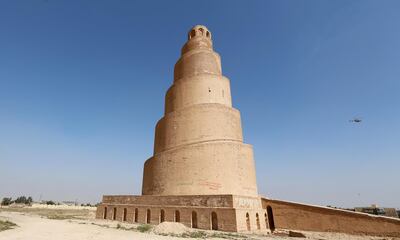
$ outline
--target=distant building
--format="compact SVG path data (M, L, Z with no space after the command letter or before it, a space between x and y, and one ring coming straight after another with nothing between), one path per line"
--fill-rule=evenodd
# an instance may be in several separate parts
M357 212L361 212L369 214L378 215L383 216L399 218L399 215L395 208L381 208L374 204L373 204L369 207L356 207L355 210Z
M384 208L385 216L398 218L399 217L395 208Z
M64 201L61 203L69 206L77 206L78 205L76 201Z

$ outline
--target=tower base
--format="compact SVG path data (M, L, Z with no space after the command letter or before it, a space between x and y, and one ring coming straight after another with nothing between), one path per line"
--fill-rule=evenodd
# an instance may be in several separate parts
M125 196L103 196L103 201L97 208L96 219L106 219L132 223L155 224L166 221L171 222L179 222L188 227L209 230L216 230L232 232L255 231L265 232L269 231L268 227L266 209L262 208L261 197L253 197L230 195L191 195L169 196L159 196L149 195L135 196L129 195Z
M112 196L103 196L103 202L97 207L96 218L113 220L130 223L155 224L166 221L171 222L180 222L188 227L209 230L217 230L231 232L243 232L264 233L272 231L276 228L281 229L322 232L336 232L361 235L400 237L400 219L354 212L326 207L309 205L284 201L255 197L232 195L189 195L167 196L145 195L140 196L126 195Z

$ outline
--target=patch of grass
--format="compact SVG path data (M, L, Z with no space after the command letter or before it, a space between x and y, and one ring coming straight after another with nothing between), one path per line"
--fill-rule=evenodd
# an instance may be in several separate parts
M143 224L141 225L140 225L136 228L138 231L144 233L142 232L147 232L151 230L152 228L152 226L148 224Z
M21 208L4 208L0 209L0 211L9 212L17 212L33 214L50 219L62 220L69 219L81 219L83 220L88 219L92 219L94 215L94 211L83 209L60 209L40 208L36 208L25 207Z
M0 232L3 231L10 229L13 229L11 228L18 226L14 223L9 221L4 221L0 220Z
M246 239L247 240L255 240L255 239L245 235L234 233L215 232L212 233L204 231L195 231L191 232L186 232L182 234L175 234L169 233L171 234L162 233L158 233L158 235L174 237L189 238L205 239L214 238L227 239L242 240Z
M235 233L231 233L215 232L217 233L213 233L207 236L209 238L214 238L231 239L253 239L248 236Z
M214 233L208 236L214 238L230 239L234 239L233 236L227 235L229 234L219 233Z
M199 238L203 239L207 237L207 234L205 232L199 231L193 231L195 232L190 232L184 233L179 237L190 238Z
M111 228L107 225L101 224L97 224L92 222L91 224L97 226L107 228Z
M122 230L131 231L135 231L138 230L134 227L131 227L131 228L123 226L124 225L117 224L117 227L115 228Z
M48 219L59 220L74 219L74 217L73 216L63 215L46 215L48 216L44 216L47 217Z

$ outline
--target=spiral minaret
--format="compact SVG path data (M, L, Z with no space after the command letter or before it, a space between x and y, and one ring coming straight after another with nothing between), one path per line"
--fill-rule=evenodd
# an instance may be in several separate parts
M188 32L188 40L183 46L180 58L175 65L174 72L174 82L167 92L165 98L165 114L157 123L155 132L154 155L145 162L142 195L200 195L231 194L251 196L257 196L257 190L252 146L243 142L240 112L232 106L229 78L222 75L220 55L213 51L212 36L210 32L205 26L197 25Z

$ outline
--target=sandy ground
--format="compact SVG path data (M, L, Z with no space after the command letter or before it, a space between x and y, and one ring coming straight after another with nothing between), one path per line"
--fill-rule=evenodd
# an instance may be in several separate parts
M91 224L92 223L83 224L84 221L74 220L62 220L48 219L30 214L11 212L0 212L0 219L8 220L15 223L19 226L13 229L0 232L0 240L70 240L128 240L155 239L153 240L162 239L178 239L182 240L182 238L177 238L155 235L151 235L148 233L144 233L122 230L114 228L108 228Z
M0 232L0 240L82 240L104 240L147 239L160 240L175 239L179 240L188 239L193 239L195 238L164 236L158 235L152 232L142 233L134 229L140 225L130 224L121 224L114 221L100 220L94 219L94 212L87 210L56 210L26 208L22 209L0 209L0 220L7 220L16 223L18 226L13 229ZM331 233L325 233L303 232L307 237L307 239L320 240L359 240L366 239L373 240L394 239L396 238L369 237L355 236L343 234ZM222 239L217 237L219 236L225 239L249 239L258 240L263 239L267 240L290 239L305 239L303 238L296 238L284 236L268 235L261 236L259 235L241 235L239 234L225 235L221 232L207 231L211 237L207 239Z

